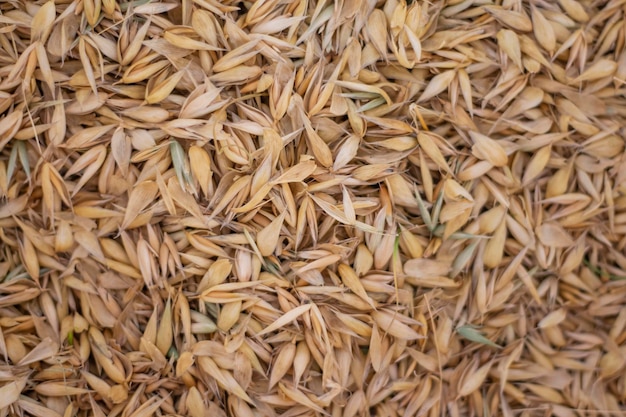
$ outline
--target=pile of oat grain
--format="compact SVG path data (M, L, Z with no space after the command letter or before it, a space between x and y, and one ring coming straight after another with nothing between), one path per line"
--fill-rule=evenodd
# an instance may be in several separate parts
M117 1L109 0L0 1L0 417L299 416L613 416L626 414L626 0L417 0Z

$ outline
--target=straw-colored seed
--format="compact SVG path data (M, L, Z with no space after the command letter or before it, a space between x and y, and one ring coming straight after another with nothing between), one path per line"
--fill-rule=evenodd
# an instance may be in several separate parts
M485 379L492 366L491 361L481 367L472 371L467 373L461 384L459 388L459 396L466 396L470 394L476 390L481 386Z
M449 70L451 71L446 71L434 77L433 78L423 92L419 99L420 102L425 101L435 96L443 91L448 88L448 86L456 74L455 71Z
M554 247L570 247L575 243L571 237L563 227L557 223L553 222L546 222L537 228L536 232L539 239L544 245Z
M567 191L568 185L569 180L572 172L572 165L568 163L568 165L558 170L550 179L547 185L546 194L546 198L551 198L563 194Z
M294 356L293 363L294 384L297 386L303 375L306 369L309 365L311 356L310 352L305 342L299 342L296 347L296 351Z
M541 174L541 173L547 164L549 160L551 152L551 146L546 146L539 150L533 157L528 164L525 170L522 180L523 183L526 184Z
M369 249L365 245L361 244L357 249L354 261L355 271L358 276L361 276L368 272L372 268L374 261L373 257Z
M522 61L522 56L519 39L516 34L511 30L503 29L498 32L497 38L499 46L512 61L521 69L523 68Z
M503 219L500 224L496 229L492 237L485 246L483 257L483 261L488 268L496 268L501 262L503 257L507 231L506 223Z
M267 226L260 231L257 235L257 246L262 256L269 256L275 251L278 241L286 212L284 212L278 216Z
M85 379L91 388L104 398L110 398L111 386L107 382L100 378L88 372L83 372L82 375Z
M567 14L569 16L573 19L579 22L585 22L589 20L589 16L584 10L583 6L573 0L559 0L559 3L564 10Z
M509 10L496 6L489 6L484 9L492 15L504 25L508 26L515 30L522 32L528 32L532 30L532 24L530 19L522 12L518 12Z
M365 301L371 304L373 303L369 297L360 280L356 272L349 266L345 264L340 264L338 267L338 272L344 284L357 295Z
M241 311L242 303L241 301L234 301L236 302L226 303L223 307L218 318L217 325L220 330L225 331L229 330L236 324L239 319Z
M295 358L297 349L295 343L286 343L278 352L275 360L273 366L270 376L269 386L270 388L277 384L292 366Z
M159 350L165 355L169 350L172 343L173 336L172 323L172 315L171 300L168 299L166 304L157 330L156 341L156 345Z
M75 387L69 385L65 382L44 382L36 386L35 390L38 394L53 397L57 397L79 395L88 393L90 391L87 389Z

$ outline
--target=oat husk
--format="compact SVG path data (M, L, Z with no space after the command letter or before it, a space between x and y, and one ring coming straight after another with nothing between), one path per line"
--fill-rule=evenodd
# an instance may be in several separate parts
M0 416L326 416L553 416L618 415L626 411L626 159L624 151L626 58L624 10L622 1L306 1L243 1L185 0L117 2L106 0L19 2L0 3Z

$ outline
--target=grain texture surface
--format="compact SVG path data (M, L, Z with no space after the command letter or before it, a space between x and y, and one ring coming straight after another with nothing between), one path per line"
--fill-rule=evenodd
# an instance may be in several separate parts
M616 416L626 414L626 9L624 0L338 0L133 0L16 0L0 2L0 416L95 417L500 416Z

